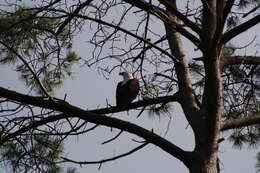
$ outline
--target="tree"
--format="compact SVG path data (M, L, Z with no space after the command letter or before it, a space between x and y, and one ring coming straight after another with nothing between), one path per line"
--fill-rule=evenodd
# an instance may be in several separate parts
M259 146L260 127L259 94L260 59L258 52L242 55L239 49L245 49L252 45L258 45L253 41L241 48L231 43L232 39L247 31L258 24L260 20L260 15L256 12L260 5L258 0L212 0L192 1L188 0L179 4L174 0L145 1L141 0L105 1L97 1L91 0L71 2L59 0L34 2L22 6L20 1L6 2L1 9L0 26L1 64L15 65L23 82L30 88L31 92L24 94L1 87L0 91L1 103L1 126L0 130L2 160L11 166L13 172L61 172L58 162L70 162L80 164L100 164L126 156L150 144L155 145L179 160L193 173L219 173L218 145L223 139L220 134L231 129L229 140L240 147L246 143L252 146ZM100 73L106 77L123 69L131 70L140 80L142 84L139 101L132 103L129 107L121 109L108 104L106 108L87 110L77 107L63 99L54 97L53 93L72 72L71 67L80 63L86 66L96 65ZM117 136L105 142L113 141L124 131L134 134L144 139L138 147L124 154L99 161L87 162L78 162L62 156L62 145L65 138L74 135L84 134L101 125L121 130ZM133 123L109 116L109 114L140 108L138 117L146 110L159 115L169 113L173 102L179 103L194 134L195 146L193 151L187 151L149 129L144 128ZM92 53L86 57L79 57L73 49L73 36L79 34L84 29L89 29L92 36L88 43ZM195 52L200 57L186 57L186 50L182 42L185 39L192 44ZM135 20L135 24L130 23L128 19ZM76 172L73 168L67 172ZM88 129L90 123L95 125Z

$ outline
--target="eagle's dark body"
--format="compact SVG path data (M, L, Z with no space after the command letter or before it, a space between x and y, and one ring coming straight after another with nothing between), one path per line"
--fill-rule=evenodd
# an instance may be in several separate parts
M116 103L119 108L120 106L120 108L129 106L132 101L137 97L140 88L139 83L139 81L135 78L131 78L133 79L129 79L126 81L122 81L118 83L116 91ZM123 75L124 78L123 72L122 74L120 74ZM124 73L126 73L125 71Z

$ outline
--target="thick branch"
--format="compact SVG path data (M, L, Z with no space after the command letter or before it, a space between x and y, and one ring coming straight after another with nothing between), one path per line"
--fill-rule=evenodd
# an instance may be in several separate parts
M226 1L226 2L223 12L223 25L225 21L226 21L227 17L230 13L230 12L235 0L230 0Z
M197 123L199 118L196 116L198 112L199 108L199 107L194 96L194 91L192 87L191 76L188 65L187 60L182 42L181 37L179 32L176 32L176 30L172 28L172 26L167 23L165 23L166 34L171 52L181 63L175 64L175 69L177 77L177 81L179 89L180 99L180 103L186 117L194 132L196 138L197 131L196 131L198 128L194 126L200 125ZM168 12L171 20L175 22L177 22L177 16L175 16L167 7L167 12ZM175 0L171 1L172 8L178 9L177 8L176 1Z
M175 94L171 96L166 96L148 99L146 99L136 102L133 103L128 107L121 109L115 106L109 108L105 108L89 110L86 112L89 112L97 114L104 114L115 113L137 108L151 105L155 104L173 102L177 102L179 98L179 96L177 92L176 94ZM56 110L56 105L55 105L47 99L43 97L35 97L22 94L0 87L0 97L3 97L8 99L17 101L19 102L28 104L40 107L44 107L44 108ZM68 105L70 104L66 102L61 100L60 101L60 104ZM57 99L55 100L59 100L59 99Z
M222 44L225 44L226 43L233 38L249 29L254 26L258 24L259 24L260 20L260 15L258 15L256 16L244 23L234 28L229 31L228 31L223 35L221 40Z
M92 112L98 114L103 114L114 113L123 111L137 108L141 107L145 107L150 105L162 103L174 102L178 102L179 96L178 93L175 94L171 96L166 96L149 99L145 99L137 102L132 103L129 107L122 109L118 109L120 108L113 106L115 107L105 108L97 109L93 110L89 110L89 112Z
M227 66L230 65L238 65L243 64L256 65L260 65L260 56L225 56L221 58L222 62L221 63L221 67Z
M26 104L33 105L39 107L53 110L62 112L63 114L58 115L54 116L50 116L39 121L35 121L31 124L22 128L15 132L9 135L5 136L1 139L1 143L3 143L18 135L19 135L27 131L32 127L40 126L49 122L53 122L62 119L67 118L71 118L76 117L91 123L102 125L119 129L123 130L136 135L143 138L147 141L159 147L163 150L172 155L186 164L188 164L189 160L189 152L185 152L180 148L169 141L152 132L132 123L118 119L98 114L88 111L86 111L72 105L71 105L64 101L59 101L53 102L53 100L47 100L42 97L35 97L22 94L2 88L0 86L0 96L5 98ZM117 112L122 111L121 109Z
M260 114L258 113L259 114L254 114L247 117L240 118L238 119L234 119L222 121L220 129L222 130L220 131L223 131L231 129L239 128L247 126L260 124Z
M199 26L195 24L195 23L188 19L188 17L179 12L175 6L171 1L167 0L160 0L158 1L165 5L165 7L167 7L171 12L172 13L185 24L189 27L195 32L199 35L202 36L203 36L202 30L198 27Z
M235 0L229 0L225 3L224 4L224 0L219 0L217 1L217 5L216 12L217 10L216 19L217 19L216 22L217 22L216 29L213 39L213 47L215 47L219 40L224 28L227 17L230 12Z
M130 0L123 0L126 2L134 6L152 14L156 16L166 23L173 26L175 30L179 32L185 37L188 39L201 49L200 42L200 40L194 35L188 31L176 22L172 21L169 17L165 10L158 7L152 5L142 0L134 0L136 1ZM171 13L175 15L184 22L185 25L189 27L195 32L202 37L203 37L202 31L196 24L191 21L185 16L177 10L173 8L173 6L168 2L162 1L160 2L166 5L169 5L169 7L171 11Z
M160 0L158 1L163 4L170 9L173 14L177 16L180 20L182 20L184 24L185 24L189 27L195 32L199 35L202 35L202 30L193 22L186 17L188 16L186 16L181 13L172 5L170 1ZM158 10L166 12L163 9L159 8L148 3L142 0L123 0L126 2L136 7L148 12L152 12L153 14L153 9L157 9Z

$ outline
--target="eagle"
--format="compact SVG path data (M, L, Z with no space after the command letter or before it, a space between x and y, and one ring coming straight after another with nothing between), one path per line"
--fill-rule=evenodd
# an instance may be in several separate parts
M116 105L120 108L124 108L129 106L130 104L137 96L140 88L138 79L137 79L133 77L132 73L128 72L122 72L118 74L123 76L123 81L119 82L116 89Z

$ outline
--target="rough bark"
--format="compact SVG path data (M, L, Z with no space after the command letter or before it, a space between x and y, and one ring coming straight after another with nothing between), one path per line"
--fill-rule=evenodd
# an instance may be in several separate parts
M166 33L171 52L179 61L179 63L175 63L174 65L178 81L179 92L178 90L178 92L180 100L179 101L181 105L185 115L194 132L195 136L195 140L199 135L200 131L200 124L199 109L199 105L195 97L194 91L192 87L191 76L188 66L187 59L185 56L184 50L180 36L180 33L175 30L169 24L165 23ZM167 9L168 13L168 14L173 21L177 22L177 18L175 15L176 12L171 10L173 8L177 9L176 2L177 1L173 0L171 2L171 6L172 8Z
M238 128L247 126L260 124L260 114L253 114L246 117L236 119L226 120L221 123L221 130L224 131L226 130Z
M215 42L214 36L217 25L214 10L215 12L216 6L215 1L207 1L204 5L204 18L203 22L204 30L207 34L206 37L201 38L203 41L206 75L205 93L204 95L206 99L204 100L202 110L196 100L194 92L191 83L191 75L188 67L179 33L174 30L170 25L165 24L167 37L170 47L171 53L178 59L180 63L175 63L175 68L178 81L179 91L180 98L184 98L180 102L185 115L194 132L196 146L192 154L192 159L188 166L191 173L217 173L217 163L218 141L220 130L220 120L222 101L222 90L220 72L219 49L213 46L218 42ZM172 16L172 20L176 20L176 16L168 9L168 14ZM172 0L172 7L176 8L176 1Z
M221 57L221 69L223 70L225 66L235 65L246 64L255 65L259 65L260 63L260 57L258 56L225 56Z

